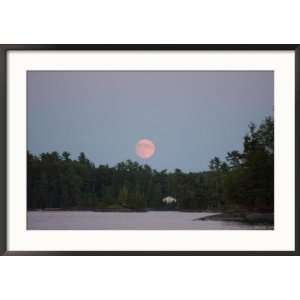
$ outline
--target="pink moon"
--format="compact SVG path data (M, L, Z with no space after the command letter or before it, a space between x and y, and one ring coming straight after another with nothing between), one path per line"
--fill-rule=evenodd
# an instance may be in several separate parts
M136 154L143 159L148 159L154 155L156 149L155 145L151 140L147 139L140 139L136 145Z

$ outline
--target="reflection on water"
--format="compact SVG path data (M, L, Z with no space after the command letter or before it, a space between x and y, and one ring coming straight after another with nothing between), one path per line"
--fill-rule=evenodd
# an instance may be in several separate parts
M46 230L123 230L148 230L207 230L257 230L273 229L272 227L264 225L253 225L235 222L208 220L203 221L195 219L215 214L213 213L189 212L167 211L132 212L103 212L81 211L30 211L27 215L27 229Z

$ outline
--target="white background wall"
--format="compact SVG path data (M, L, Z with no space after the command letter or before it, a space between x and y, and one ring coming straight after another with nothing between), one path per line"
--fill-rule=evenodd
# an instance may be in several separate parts
M57 0L37 1L0 0L0 43L300 43L300 34L299 1L249 0L244 1L224 0L193 1L159 0L144 1L140 0L76 1ZM0 257L0 295L1 299L126 299L248 299L299 299L299 281L300 259L291 257L136 257Z

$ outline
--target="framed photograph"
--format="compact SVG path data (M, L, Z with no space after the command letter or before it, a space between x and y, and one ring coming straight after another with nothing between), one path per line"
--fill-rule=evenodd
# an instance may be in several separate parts
M299 123L300 49L297 45L2 45L0 49L1 87L1 146L0 253L7 255L299 255Z

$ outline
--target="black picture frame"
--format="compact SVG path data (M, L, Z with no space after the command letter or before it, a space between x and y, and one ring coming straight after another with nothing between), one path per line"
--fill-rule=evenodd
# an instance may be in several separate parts
M299 141L300 125L300 57L300 46L296 44L209 44L117 44L104 44L100 45L76 44L47 44L35 45L32 44L28 45L0 45L0 167L0 255L37 255L46 256L51 255L68 256L73 255L80 256L84 255L91 256L99 255L122 256L192 256L205 255L214 256L218 255L227 256L247 256L266 255L271 256L300 255L300 241L299 237L300 227L299 221L300 213L299 197L300 193L299 187L300 173L299 155L300 147ZM295 51L295 164L295 251L8 251L7 244L8 237L7 232L7 142L7 95L6 91L7 85L7 52L12 50L23 51L23 50L62 51L76 51L80 50L93 51L146 51L201 51L205 50L214 51L226 50L253 51L259 50L262 51Z

